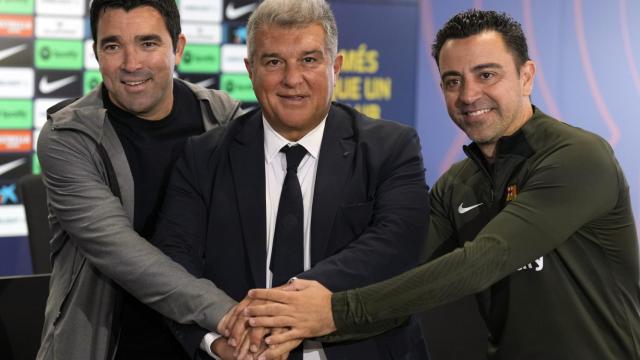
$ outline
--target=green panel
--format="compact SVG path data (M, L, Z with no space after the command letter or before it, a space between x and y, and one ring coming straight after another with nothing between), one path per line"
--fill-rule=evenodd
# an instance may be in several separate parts
M180 72L191 73L216 73L220 72L220 45L213 45L187 44L185 48L181 63L179 64L178 68Z
M257 100L253 90L251 81L247 74L222 74L220 78L220 89L228 93L232 97L240 101L247 102L256 102Z
M35 174L39 174L41 173L41 169L38 157L37 158L37 154L34 153L33 155L32 166L32 172Z
M101 83L102 79L101 73L99 71L95 70L91 70L89 71L85 71L84 73L83 84L83 94L86 94L92 90Z
M33 126L33 105L32 100L10 100L0 99L0 129L31 129Z
M50 40L36 39L35 44L35 57L34 62L37 69L78 70L83 69L83 43L79 40Z
M11 14L21 14L32 15L34 11L34 0L0 0L0 13Z

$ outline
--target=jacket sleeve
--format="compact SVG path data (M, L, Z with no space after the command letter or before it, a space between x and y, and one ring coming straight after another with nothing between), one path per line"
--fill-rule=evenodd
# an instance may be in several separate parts
M418 136L412 128L402 127L400 131L386 135L396 140L387 149L381 162L375 165L379 167L379 173L375 180L371 178L363 180L363 187L365 181L378 181L373 198L373 214L369 224L359 236L340 251L320 261L309 270L297 277L316 280L333 291L338 291L363 286L386 279L416 266L423 245L426 238L429 208L428 194Z
M363 288L334 294L332 301L334 318L337 328L345 333L373 322L428 310L434 307L483 290L512 273L522 266L556 248L582 227L614 208L624 183L611 150L603 141L588 142L584 141L555 149L532 169L530 176L517 198L511 202L492 220L487 224L474 240L448 254L389 280ZM443 208L450 206L443 202Z
M154 236L154 244L171 258L186 269L189 273L198 278L202 278L205 260L205 242L207 238L208 214L209 203L203 189L209 184L206 177L198 172L198 168L208 167L202 164L203 159L197 156L207 152L196 148L191 137L186 143L183 155L177 162L173 170ZM199 349L200 343L208 331L198 325L177 323L169 320L168 324L170 329L186 351L193 358L200 356L209 357ZM226 294L222 293L224 299L230 298ZM216 331L216 327L210 330Z
M114 196L106 182L104 165L96 152L96 144L81 132L70 130L53 130L49 122L43 129L38 142L38 153L47 190L51 215L59 221L61 229L68 234L68 238L92 265L138 299L164 315L182 323L196 323L208 329L215 329L222 316L234 305L233 301L209 281L195 278L135 232L123 206L118 198Z

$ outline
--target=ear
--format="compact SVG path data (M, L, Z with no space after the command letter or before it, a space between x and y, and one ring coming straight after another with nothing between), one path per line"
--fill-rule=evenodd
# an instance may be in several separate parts
M244 58L244 61L245 67L248 73L250 79L253 80L253 76L252 67L250 62L248 58Z
M340 53L338 53L335 58L333 63L334 83L337 82L338 77L343 63L343 55Z
M100 61L98 59L97 46L95 40L92 45L93 52L96 59L96 61Z
M531 60L527 60L520 68L520 77L522 89L523 96L530 96L532 92L533 85L533 81L535 76L536 68L535 63Z
M178 39L176 46L175 53L175 63L176 65L180 64L184 51L186 44L186 37L183 33L179 34Z

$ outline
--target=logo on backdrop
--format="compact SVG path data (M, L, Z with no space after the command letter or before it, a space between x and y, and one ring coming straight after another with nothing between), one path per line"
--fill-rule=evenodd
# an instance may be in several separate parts
M32 151L32 130L0 130L0 153L28 152Z
M225 0L225 9L224 14L225 16L225 20L232 21L246 21L250 15L255 9L259 3L257 1L245 0Z
M31 159L30 155L16 154L0 154L0 179L5 180L16 180L22 176L26 175L31 173Z
M0 17L0 36L23 37L32 37L34 32L33 27L33 16L14 15L10 15L2 14Z
M0 66L19 67L29 67L33 65L33 58L34 52L32 40L28 39L8 38L0 38Z
M41 69L72 70L78 70L82 69L83 63L83 42L80 40L50 40L36 39L35 44L35 64L36 68Z
M85 12L85 0L36 0L36 13L41 14L54 15L77 16L83 16Z
M221 50L221 68L222 72L242 73L246 73L246 68L244 63L244 59L247 53L247 46L240 44L223 44Z
M36 37L72 39L82 39L84 36L84 18L41 16L35 16L35 31Z
M34 93L33 84L34 86L34 70L31 68L12 68L6 67L4 68L0 68L0 98L10 98L14 99L27 98L32 98Z
M225 91L232 97L240 101L249 102L257 102L257 99L254 93L253 89L252 84L247 74L222 74L220 77L220 89Z
M209 0L205 1L199 0L180 0L179 9L182 21L199 21L211 23L218 23L222 22L222 7L223 5L222 0Z
M216 73L220 71L220 46L214 45L187 44L185 48L181 63L178 66L178 71L186 73Z
M31 129L32 127L33 102L29 99L0 99L0 129Z
M82 72L58 71L36 71L36 84L37 82L36 96L41 97L71 98L77 96L82 93Z

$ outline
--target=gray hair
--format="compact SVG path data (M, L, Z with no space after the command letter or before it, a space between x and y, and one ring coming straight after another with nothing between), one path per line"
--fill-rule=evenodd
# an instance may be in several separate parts
M290 28L305 27L316 23L322 26L325 32L325 47L329 54L332 62L337 53L338 34L335 19L330 7L325 0L264 0L257 8L249 18L247 28L247 39L248 59L251 65L255 54L255 35L257 31L266 26L275 25L281 27Z

